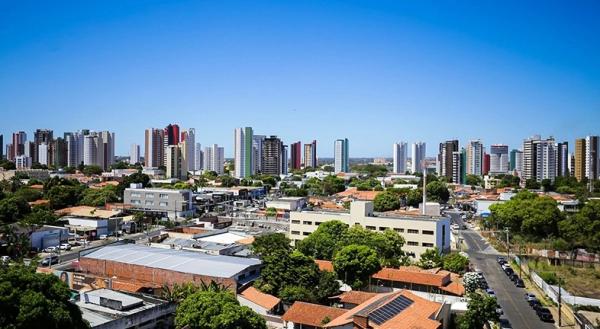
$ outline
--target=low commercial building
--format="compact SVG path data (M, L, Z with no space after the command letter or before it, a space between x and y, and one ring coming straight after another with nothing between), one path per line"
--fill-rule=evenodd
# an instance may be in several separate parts
M75 303L81 311L83 319L87 321L92 329L127 329L132 328L141 329L162 327L166 328L172 326L174 314L176 309L176 304L145 295L137 294L128 294L107 289L99 289L80 293L79 298Z
M266 208L274 208L278 210L291 211L295 211L303 209L307 203L306 198L302 197L283 197L266 202Z
M350 212L342 211L299 211L290 213L290 221L289 236L293 243L300 241L316 230L321 223L333 220L338 220L351 226L360 225L370 230L377 231L383 231L390 229L403 236L406 242L403 248L409 255L417 259L428 249L436 248L441 252L450 252L450 221L449 217L414 215L389 215L373 212L373 203L365 201L355 201L351 203Z
M29 238L31 243L31 248L39 251L52 246L57 246L68 241L69 235L68 228L57 226L44 225L32 232Z
M278 298L269 294L264 293L255 288L250 286L237 295L237 298L241 305L250 307L254 311L262 316L278 314L283 309L282 300Z
M181 250L155 248L151 247L133 244L124 244L105 246L86 254L82 253L79 263L79 270L83 273L87 273L124 282L130 282L143 287L158 288L175 283L179 284L191 282L199 284L201 282L208 284L212 281L218 282L235 291L241 286L255 280L260 275L261 261L257 259L226 256L214 256L203 253Z
M124 205L129 207L133 210L156 214L172 219L194 215L195 209L193 203L191 190L179 190L152 188L142 188L141 184L131 184L130 188L125 189L124 194Z

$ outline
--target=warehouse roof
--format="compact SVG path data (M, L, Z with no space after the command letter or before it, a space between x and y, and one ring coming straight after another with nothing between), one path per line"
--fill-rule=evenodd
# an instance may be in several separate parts
M104 247L84 256L84 258L113 261L123 263L162 269L185 273L225 278L232 278L241 272L252 266L261 265L260 260L248 258L243 258L228 256L218 256L181 250L165 249L155 248L131 244L124 244Z

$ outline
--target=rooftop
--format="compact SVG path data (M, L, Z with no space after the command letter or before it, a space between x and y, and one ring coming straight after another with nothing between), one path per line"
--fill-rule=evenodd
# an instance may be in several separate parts
M251 286L243 291L240 295L252 302L263 307L268 310L272 309L282 301L280 299L274 296L261 292L257 289Z
M60 216L73 216L78 217L99 218L106 219L118 216L122 212L115 210L106 210L88 206L77 206L73 207L70 207L57 210L55 213Z
M112 245L104 247L82 257L84 258L113 261L123 263L162 269L185 273L225 278L232 278L249 267L256 266L261 264L260 260L248 258L244 258L229 256L218 256L190 251L154 248L150 247L132 244L125 244L123 245Z
M282 317L282 320L300 324L318 327L324 326L324 320L327 319L332 320L341 316L347 312L348 310L315 304L296 301L287 311Z

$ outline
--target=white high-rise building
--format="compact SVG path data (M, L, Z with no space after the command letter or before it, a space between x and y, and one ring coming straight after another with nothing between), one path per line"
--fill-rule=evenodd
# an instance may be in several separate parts
M523 173L523 152L521 151L516 151L515 154L515 167L514 169L519 177L521 177Z
M30 169L32 165L32 158L28 156L24 155L20 155L15 157L15 163L16 169Z
M131 144L130 151L130 158L129 163L132 164L140 163L140 146L141 145L133 143L135 144Z
M343 173L349 172L349 142L347 138L345 139L339 139L335 141L334 146L334 172L336 173L345 172Z
M411 157L411 171L414 175L414 173L419 173L423 172L423 164L426 154L426 142L418 142L412 144Z
M536 148L536 179L539 181L546 179L554 180L557 172L556 168L557 160L557 155L556 144L553 139L539 141Z
M186 143L185 150L182 150L185 154L187 164L186 166L188 170L193 171L197 170L195 156L196 158L196 153L195 149L196 145L195 138L195 128L190 128L181 135L185 135L185 139L181 141Z
M490 146L490 172L497 174L506 174L509 170L509 156L508 145L499 144L495 144Z
M206 168L204 166L203 153L200 143L196 143L195 148L195 170L201 170Z
M48 144L44 143L42 143L38 145L38 160L39 164L44 165L48 165L48 155L49 153Z
M265 141L266 136L264 135L253 135L253 151L252 149L253 155L253 164L254 172L262 172L263 170L263 156L262 158L264 139Z
M482 176L483 170L483 164L484 150L483 145L480 140L473 140L468 143L467 148L467 159L466 163L467 163L466 173L472 175Z
M75 132L71 133L66 133L65 136L67 143L67 166L74 168L78 167L83 161L83 135L79 132Z
M83 136L83 164L86 166L98 166L102 167L104 162L103 156L104 152L102 151L104 143L101 135L95 132L90 132L90 134Z
M397 174L403 174L406 172L407 150L407 143L405 142L393 143L393 172Z
M224 174L224 148L220 147L216 144L214 144L210 147L205 147L204 152L204 170L213 171L220 175Z

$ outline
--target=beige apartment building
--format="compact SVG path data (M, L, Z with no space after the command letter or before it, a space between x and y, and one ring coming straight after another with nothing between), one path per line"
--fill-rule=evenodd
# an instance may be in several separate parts
M406 243L403 249L411 256L418 260L422 253L431 248L436 248L442 252L448 252L450 248L450 218L438 216L408 215L388 215L381 213L374 213L373 208L373 203L369 201L353 201L349 212L323 211L296 211L290 212L290 222L289 237L294 244L315 231L320 224L327 221L338 220L351 226L360 225L370 230L377 231L384 231L389 228L397 232L404 237Z

